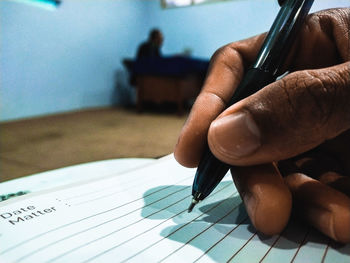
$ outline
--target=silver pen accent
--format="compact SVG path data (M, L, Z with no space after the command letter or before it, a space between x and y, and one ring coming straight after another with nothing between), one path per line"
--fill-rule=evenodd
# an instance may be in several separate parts
M200 192L196 192L193 196L191 203L188 209L188 213L192 212L192 211L196 204L198 204L200 200L199 197L200 199L201 194Z

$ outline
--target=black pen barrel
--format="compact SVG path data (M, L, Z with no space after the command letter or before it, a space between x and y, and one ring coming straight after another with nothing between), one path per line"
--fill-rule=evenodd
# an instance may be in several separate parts
M255 64L246 72L242 81L235 91L232 98L227 105L228 107L242 99L248 97L274 81L275 81L297 34L303 22L311 7L313 0L285 0L272 26L263 43L256 60ZM192 189L193 201L188 211L191 211L196 203L209 195L219 183L232 166L222 162L215 157L207 146L197 169Z
M197 170L194 181L192 191L192 195L197 197L195 198L199 200L202 200L210 194L222 179L225 175L231 166L222 162L215 157L207 146L202 157ZM236 91L229 104L231 105L244 98L254 93L274 80L270 74L259 69L252 68L246 73L244 78L236 90Z
M192 190L192 194L194 198L198 201L202 200L208 196L220 182L227 172L231 166L222 162L215 157L210 150L208 145L206 149L198 167L193 184ZM212 176L206 176L210 174Z
M278 13L261 47L253 68L259 68L265 71L271 72L274 76L278 75L289 53L297 34L301 27L312 5L314 0L285 0Z

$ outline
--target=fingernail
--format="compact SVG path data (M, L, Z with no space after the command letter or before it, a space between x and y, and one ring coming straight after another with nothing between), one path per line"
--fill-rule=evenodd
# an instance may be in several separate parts
M213 122L211 129L212 136L214 140L214 146L220 151L234 158L238 158L250 155L254 152L259 148L261 144L260 139L260 132L258 127L255 122L252 118L249 113L241 112L229 115L228 115Z

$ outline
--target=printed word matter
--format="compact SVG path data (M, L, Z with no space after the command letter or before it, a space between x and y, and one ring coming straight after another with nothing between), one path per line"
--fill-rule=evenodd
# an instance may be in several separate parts
M33 219L56 211L56 208L54 207L47 208L42 210L37 210L35 206L26 206L28 207L18 209L10 212L7 212L0 214L0 218L7 220L10 224L15 225L21 222L25 222L25 221Z

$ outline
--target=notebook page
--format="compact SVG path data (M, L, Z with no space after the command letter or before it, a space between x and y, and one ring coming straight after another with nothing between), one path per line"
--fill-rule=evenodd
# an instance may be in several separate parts
M350 262L350 246L340 246L307 226L290 223L281 235L269 237L257 233L250 223L240 198L228 174L210 196L196 206L192 213L186 213L191 199L191 187L195 170L179 166L171 155L149 165L129 172L39 194L33 194L0 204L0 262L227 262Z

